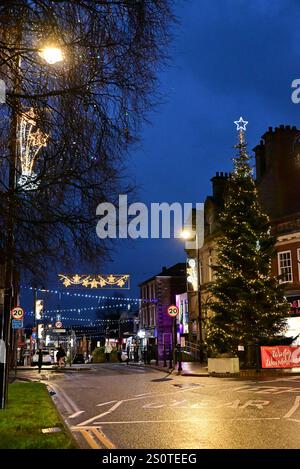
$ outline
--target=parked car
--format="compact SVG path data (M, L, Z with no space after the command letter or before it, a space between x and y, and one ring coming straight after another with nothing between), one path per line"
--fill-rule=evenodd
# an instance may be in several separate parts
M73 364L85 364L85 362L84 355L82 354L76 354L73 360Z
M43 354L42 361L43 365L52 365L53 361L53 360L48 350L43 350L42 353ZM32 356L31 365L32 366L37 366L38 364L38 353L36 353Z

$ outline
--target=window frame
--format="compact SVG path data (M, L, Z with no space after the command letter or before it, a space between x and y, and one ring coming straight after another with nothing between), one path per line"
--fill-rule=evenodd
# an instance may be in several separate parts
M293 268L292 255L292 251L290 250L284 250L286 251L281 251L277 252L277 260L278 270L279 276L284 275L282 271L281 272L280 257L281 255L289 253L290 259L290 272L291 280L287 280L279 279L279 283L293 283Z

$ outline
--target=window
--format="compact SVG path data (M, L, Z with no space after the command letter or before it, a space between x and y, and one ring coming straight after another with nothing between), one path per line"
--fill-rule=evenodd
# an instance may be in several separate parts
M280 280L280 283L291 282L293 281L292 268L292 266L291 251L285 251L283 252L279 252L278 255L278 267L279 275L282 276Z
M300 281L300 248L298 248L297 250L297 254L298 270L298 278Z

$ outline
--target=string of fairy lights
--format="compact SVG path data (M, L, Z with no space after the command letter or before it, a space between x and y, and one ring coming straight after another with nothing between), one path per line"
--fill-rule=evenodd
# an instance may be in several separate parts
M155 303L158 301L155 299L146 299L127 297L120 297L100 295L94 295L82 293L78 293L59 290L45 289L30 287L25 286L21 284L21 288L24 289L35 291L42 293L61 295L72 297L87 298L92 298L97 300L114 301L124 301L133 303L137 304L142 303Z
M93 299L98 301L98 305L63 308L49 309L43 309L43 317L46 321L53 322L58 314L61 321L68 321L68 328L82 326L92 327L96 335L99 332L104 332L101 330L95 329L95 327L106 326L117 324L128 324L133 322L135 318L114 319L96 318L87 317L85 313L92 312L112 312L118 309L122 308L128 313L135 309L142 304L147 303L156 303L157 299L143 299L132 297L108 296L65 291L53 289L36 288L29 286L21 285L22 289L34 291L44 294L63 295L67 297L71 297L89 300ZM34 310L25 311L25 315L29 318L34 318ZM71 321L78 324L75 326L70 326ZM103 305L103 301L113 303ZM83 330L80 332L84 333L87 331ZM80 317L83 313L85 317Z

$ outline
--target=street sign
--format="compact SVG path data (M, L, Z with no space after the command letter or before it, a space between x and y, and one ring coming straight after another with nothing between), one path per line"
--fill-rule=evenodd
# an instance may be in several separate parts
M59 329L62 328L62 322L60 321L56 321L55 326L55 328Z
M66 329L59 328L57 329L53 329L51 330L55 333L65 333L66 331Z
M179 310L177 306L175 305L170 305L167 310L167 314L171 317L174 318L179 314Z
M17 320L22 320L24 316L24 311L21 307L17 306L18 307L14 307L11 311L11 315L12 319Z
M13 319L12 322L12 328L15 329L23 328L23 321L22 319L20 320Z

